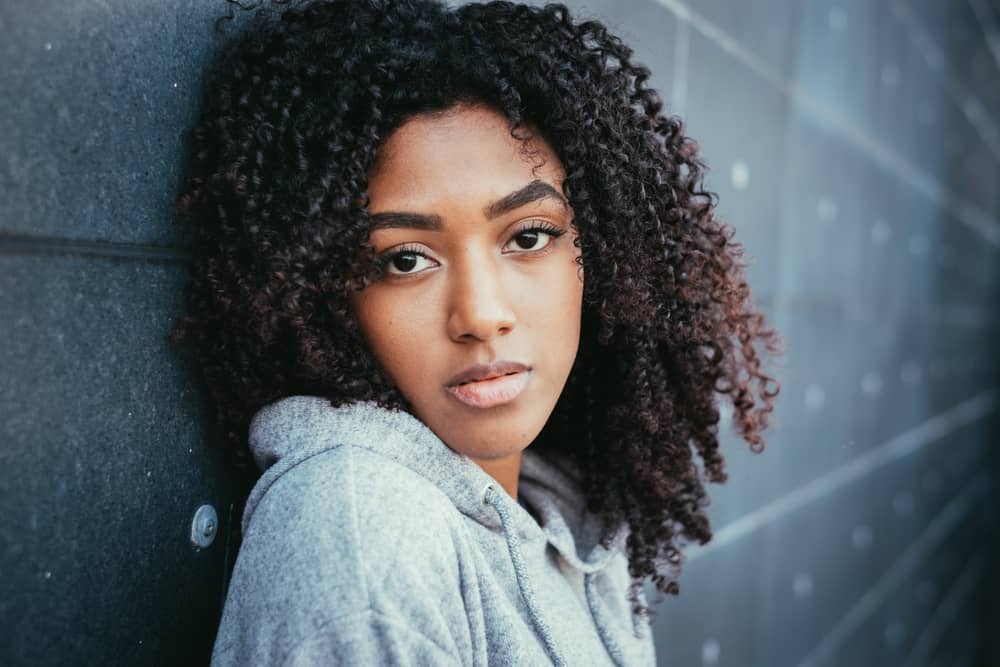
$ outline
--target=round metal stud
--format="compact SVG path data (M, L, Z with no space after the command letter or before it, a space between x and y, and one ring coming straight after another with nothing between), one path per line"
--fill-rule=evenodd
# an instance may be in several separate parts
M196 512L192 521L191 528L191 542L195 547L202 548L206 548L212 544L218 531L218 519L216 510L212 505L206 504L199 507Z

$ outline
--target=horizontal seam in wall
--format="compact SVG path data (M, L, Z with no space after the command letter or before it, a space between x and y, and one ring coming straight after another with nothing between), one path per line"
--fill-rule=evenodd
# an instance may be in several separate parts
M185 248L177 246L164 246L136 243L105 241L22 235L0 232L0 254L43 254L96 256L109 258L186 263L191 261L191 252Z

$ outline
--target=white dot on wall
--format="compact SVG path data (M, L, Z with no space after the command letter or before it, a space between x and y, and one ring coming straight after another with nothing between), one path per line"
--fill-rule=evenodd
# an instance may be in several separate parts
M880 375L875 372L869 372L862 377L861 384L861 389L864 395L870 398L874 398L880 395L882 390L882 380Z
M797 573L793 580L793 589L794 595L798 598L804 598L810 596L813 590L813 578L807 573Z
M44 49L47 50L47 51L52 49L52 44L51 42L48 42L44 43Z
M944 64L944 57L939 49L928 44L924 51L925 59L932 70L939 70Z
M912 494L904 491L897 494L893 497L892 504L893 511L898 515L903 516L908 516L913 512L914 506L914 498Z
M918 385L922 382L923 372L922 368L918 362L910 360L904 363L901 368L900 375L902 382L907 385Z
M873 223L871 231L871 236L873 243L880 245L887 243L891 239L892 233L891 227L886 220L879 218Z
M911 237L909 241L909 250L912 255L917 256L921 256L926 255L929 250L929 242L925 236L917 234Z
M883 85L887 87L895 87L899 84L901 76L899 68L893 63L885 63L881 69L881 80Z
M847 13L843 8L834 6L829 10L828 21L831 31L840 32L847 28Z
M731 165L731 180L733 187L737 190L746 190L749 185L749 167L744 161L738 160Z
M871 528L863 523L854 527L851 534L851 542L853 547L859 550L867 550L872 545L873 539L873 534Z
M824 404L825 398L825 393L822 386L814 384L806 388L804 396L806 407L810 409L819 409Z
M708 639L703 643L702 650L702 665L713 665L717 664L721 653L721 648L719 642L713 639Z
M917 585L914 592L915 597L922 605L929 606L933 601L936 588L933 582L929 580L922 580Z
M977 97L968 97L963 104L963 111L970 120L977 121L981 120L985 113L985 108L982 102Z
M905 626L900 622L895 620L888 623L884 630L884 638L887 645L893 647L901 646L905 638Z
M820 198L817 204L817 214L822 221L832 221L836 219L837 215L837 205L834 199L828 196L825 196Z

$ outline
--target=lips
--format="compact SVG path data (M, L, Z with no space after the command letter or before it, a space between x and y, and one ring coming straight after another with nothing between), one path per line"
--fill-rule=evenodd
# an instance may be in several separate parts
M472 366L457 374L447 381L447 387L455 386L470 382L486 380L523 371L530 370L529 366L518 362L506 360L501 360L486 364L479 364Z
M484 380L474 381L446 387L446 391L453 397L468 406L482 409L495 407L513 402L524 392L530 381L533 373L530 369L503 375Z

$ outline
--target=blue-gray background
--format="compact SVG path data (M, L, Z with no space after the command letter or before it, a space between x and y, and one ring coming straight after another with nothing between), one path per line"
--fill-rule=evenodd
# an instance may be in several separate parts
M765 453L755 455L727 430L724 444L731 481L711 488L714 539L707 547L689 549L679 596L664 599L654 621L659 662L664 665L1000 665L997 503L998 360L993 343L1000 327L1000 10L995 0L602 0L569 3L569 7L609 23L650 67L668 113L681 115L711 169L705 184L720 195L719 211L745 246L754 296L786 339L786 354L777 371L783 388ZM181 307L187 250L170 211L180 180L185 132L195 119L202 66L220 41L211 21L225 12L223 0L0 3L0 374L0 663L11 665L100 664L206 664L234 550L228 539L244 481L231 479L206 443L204 399L194 387L192 362L162 339ZM198 551L188 540L194 511L205 502L217 508L222 529L212 546Z

